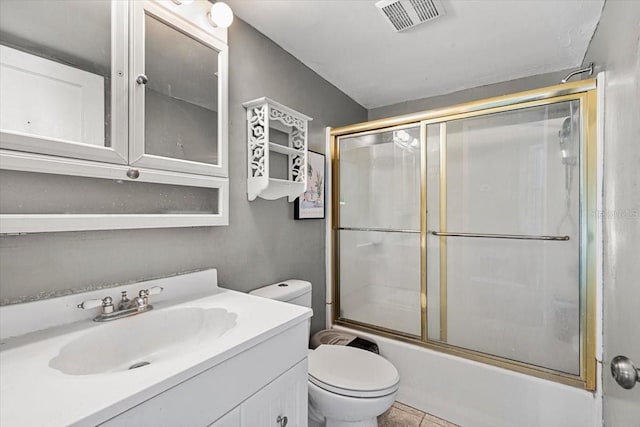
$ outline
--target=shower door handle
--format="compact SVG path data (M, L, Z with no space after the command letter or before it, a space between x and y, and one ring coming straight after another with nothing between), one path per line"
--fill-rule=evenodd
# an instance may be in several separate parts
M570 240L570 237L566 235L562 236L536 235L523 235L501 234L477 233L458 232L438 231L430 231L431 235L442 237L462 237L481 238L504 239L527 240L559 241L566 241Z
M613 358L610 365L612 375L616 382L622 387L626 389L632 389L638 381L640 383L640 369L636 368L632 361L624 356L620 355Z

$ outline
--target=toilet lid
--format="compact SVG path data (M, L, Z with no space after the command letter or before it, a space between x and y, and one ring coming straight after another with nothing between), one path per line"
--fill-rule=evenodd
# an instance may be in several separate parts
M308 355L309 367L309 378L311 382L324 389L344 395L365 397L382 396L394 392L397 388L399 381L399 374L395 367L388 361L375 353L352 347L332 345L322 345Z

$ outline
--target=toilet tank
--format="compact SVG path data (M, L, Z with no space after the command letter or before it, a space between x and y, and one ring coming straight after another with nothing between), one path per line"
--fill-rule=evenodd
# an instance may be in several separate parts
M249 292L250 294L262 297L290 303L306 307L311 308L311 294L312 286L310 282L296 279L290 279L259 288Z

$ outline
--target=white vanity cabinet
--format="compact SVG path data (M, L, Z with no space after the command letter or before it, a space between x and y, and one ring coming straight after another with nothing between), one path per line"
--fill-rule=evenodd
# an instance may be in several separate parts
M31 303L0 306L0 339L2 346L0 367L0 426L63 426L86 427L102 426L161 427L236 427L283 426L285 418L288 427L304 427L307 423L308 324L313 311L309 308L218 288L216 269L201 271L42 300ZM163 291L152 296L153 310L134 316L106 322L91 321L100 310L79 310L75 308L79 303L110 297L114 299L123 291L134 294L141 289L151 289L159 286Z
M241 422L241 410L240 406L238 406L218 420L208 426L209 427L236 427L240 426Z
M305 426L307 422L308 401L307 376L307 361L299 363L264 387L248 399L221 418L213 423L209 427L258 427Z
M286 425L290 427L302 427L307 425L308 396L307 381L307 351L308 323L305 319L294 326L214 366L155 396L148 396L147 400L98 425L105 427L114 427L150 425L158 427L191 426L239 427L280 427ZM91 419L87 419L86 425L91 425Z
M308 410L308 383L307 374L308 370L307 361L299 363L255 394L240 406L240 427L264 427L305 426L307 422Z

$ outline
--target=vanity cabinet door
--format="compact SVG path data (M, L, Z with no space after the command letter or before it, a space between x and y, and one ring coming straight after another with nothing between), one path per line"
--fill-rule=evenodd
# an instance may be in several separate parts
M236 408L232 410L216 421L207 427L241 427L241 420L240 407L236 407Z
M78 0L1 0L0 6L0 148L26 152L122 164L127 164L127 94L128 64L127 52L128 2L105 0L82 1Z
M130 139L130 164L134 166L206 175L227 176L227 82L227 46L202 28L176 16L170 11L154 2L146 1L132 2L132 72L130 78L130 112L132 125Z
M241 427L248 427L292 427L306 426L308 421L307 416L308 412L307 359L305 359L260 390L241 405Z

